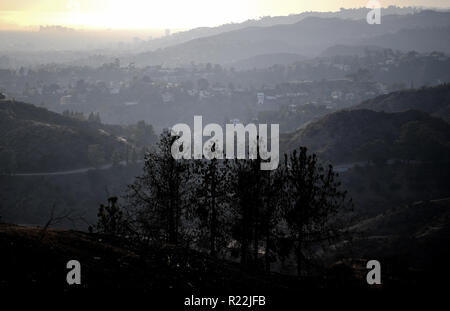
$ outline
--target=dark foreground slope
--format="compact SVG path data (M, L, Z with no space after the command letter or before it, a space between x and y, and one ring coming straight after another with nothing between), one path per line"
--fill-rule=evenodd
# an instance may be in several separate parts
M66 292L72 290L102 291L107 289L116 290L122 289L127 290L135 289L139 292L146 293L154 291L199 292L217 291L225 294L232 290L236 293L277 291L298 289L302 286L295 278L276 274L255 273L242 271L238 264L215 259L194 251L170 245L160 245L138 250L121 241L109 239L103 236L75 231L54 230L50 229L44 232L42 228L0 224L0 264L1 270L0 289L23 288L47 289L57 292ZM67 262L74 259L81 263L82 285L71 287L66 284Z
M420 286L426 284L433 287L433 283L444 283L450 274L447 267L450 259L450 198L439 199L413 202L392 208L377 215L360 221L350 228L354 235L353 244L353 252L364 258L377 258L384 264L385 272L391 275L404 284L414 283Z
M184 298L194 294L198 296L215 295L265 295L273 298L272 302L299 302L302 297L306 299L307 293L320 291L337 292L345 291L349 294L387 292L418 288L434 287L438 284L440 275L433 274L444 266L436 265L431 270L433 258L442 264L448 257L448 249L444 244L449 239L440 233L433 233L434 228L426 228L427 224L435 224L448 233L448 222L445 218L448 213L439 213L442 217L427 217L427 221L416 221L410 225L402 221L406 214L401 211L388 216L382 221L379 217L359 224L352 228L355 233L361 230L371 235L356 239L353 255L364 254L370 257L346 257L333 262L319 275L300 279L290 276L253 270L249 268L244 269L237 263L212 258L205 254L184 248L171 245L154 245L150 247L137 249L122 241L95 234L73 231L24 227L14 225L0 224L0 291L17 291L22 293L29 290L44 291L48 294L97 293L110 293L119 291L124 294L131 293L149 297L155 293L170 294L174 304L182 305ZM369 286L366 282L366 264L369 259L380 259L383 267L383 285ZM81 285L68 285L65 280L69 270L66 265L69 260L78 260L81 265ZM385 232L386 239L390 239L385 252L373 235L378 235L377 225L388 230L392 222L402 223L402 228L409 227L401 232ZM413 271L414 266L402 256L410 254L414 260L423 246L422 258L428 256L426 265L421 264ZM406 235L412 230L417 234L409 239ZM413 248L409 248L411 239L417 241ZM403 240L397 240L400 233L404 236ZM435 256L443 255L438 261ZM425 212L428 216L435 213Z

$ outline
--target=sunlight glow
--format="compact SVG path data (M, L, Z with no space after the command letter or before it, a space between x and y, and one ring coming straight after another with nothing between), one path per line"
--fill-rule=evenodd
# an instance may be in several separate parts
M296 0L159 0L45 0L38 1L32 0L2 0L0 4L0 29L13 26L22 27L44 25L59 25L86 28L138 29L149 28L188 28L204 26L215 26L226 23L239 22L264 16L288 15L312 10L319 11L335 11L342 7L365 7L367 0L318 0L314 1ZM392 5L405 6L409 5L450 6L450 0L431 0L427 1L415 0L387 0L380 1L383 6Z

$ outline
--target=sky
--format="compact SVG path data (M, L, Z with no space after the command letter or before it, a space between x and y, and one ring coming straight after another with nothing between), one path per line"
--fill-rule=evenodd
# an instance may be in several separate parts
M154 28L185 29L204 26L215 26L232 22L240 22L265 16L273 16L295 14L305 11L336 11L343 7L348 8L365 7L369 0L157 0L16 0L0 0L0 29L13 29L35 27L41 25L59 25L76 28L115 29L147 29ZM450 7L450 0L378 0L384 8L390 5L405 6Z

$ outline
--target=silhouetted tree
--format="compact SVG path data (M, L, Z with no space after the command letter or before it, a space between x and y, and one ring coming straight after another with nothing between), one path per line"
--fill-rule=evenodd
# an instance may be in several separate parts
M232 172L228 161L215 159L209 160L205 160L193 162L193 176L191 177L195 182L194 190L192 193L191 206L192 216L197 218L199 226L199 232L208 238L210 254L215 257L220 250L219 247L225 245L228 233L229 209L231 202L231 185L230 180Z
M149 124L146 124L145 121L139 121L136 125L136 126L133 137L135 142L137 146L142 147L148 147L154 144L158 139L158 138L155 134L153 128L153 126Z
M240 260L243 265L248 265L251 261L256 262L258 258L258 252L260 236L259 230L260 226L261 192L261 174L259 160L239 160L235 162L233 179L234 189L233 188L234 195L233 212L234 210L233 233L240 246Z
M184 198L185 186L184 173L186 169L186 163L182 160L175 160L171 154L171 146L176 137L170 135L169 131L164 131L161 135L156 149L148 152L145 158L144 174L136 178L134 183L129 186L129 191L127 196L131 213L135 214L135 219L137 227L136 231L141 231L144 235L174 244L178 244L180 240L181 219L185 210L185 205Z
M281 214L280 213L282 208L286 203L286 196L283 195L286 189L286 184L285 179L286 175L284 166L280 166L277 170L271 171L266 171L262 172L263 180L262 189L262 207L260 225L260 230L264 238L265 247L264 256L265 267L267 271L270 271L270 265L275 259L277 250L276 249L276 243L278 236L276 230L281 218Z
M101 204L97 215L98 219L96 227L97 231L104 234L116 236L121 234L125 232L124 214L122 210L119 206L117 197L114 196L109 198L107 205Z
M96 113L91 112L88 117L88 121L93 123L97 123L99 124L101 123L100 114L98 112Z
M351 200L347 201L347 192L340 189L340 182L336 181L337 175L330 164L326 169L319 163L315 154L308 155L306 147L301 147L298 153L295 149L289 157L289 161L285 161L287 176L287 194L289 198L289 202L284 209L284 217L288 225L292 237L295 244L295 252L297 263L297 271L299 276L302 274L303 264L307 258L306 253L309 247L314 243L318 243L332 238L336 233L333 229L333 218L336 214L347 206L351 205Z

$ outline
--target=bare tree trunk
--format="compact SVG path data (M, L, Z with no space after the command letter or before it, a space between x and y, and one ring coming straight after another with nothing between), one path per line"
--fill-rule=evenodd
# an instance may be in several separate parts
M302 251L303 243L302 245L303 239L303 227L301 227L298 234L297 243L297 255L296 253L297 261L297 276L300 278L302 275L302 264L303 258Z
M214 159L212 160L211 171L211 208L210 231L210 252L211 256L216 257L216 248L217 228L217 214L216 199L217 193L216 189L217 185L217 169L216 160Z
M270 270L270 229L268 225L267 225L266 229L265 244L266 244L264 257L265 261L265 267L267 272L270 272L271 268Z
M211 216L210 245L210 252L211 256L216 257L216 247L215 243L216 237L216 224L217 226L216 215L215 200L213 197Z

